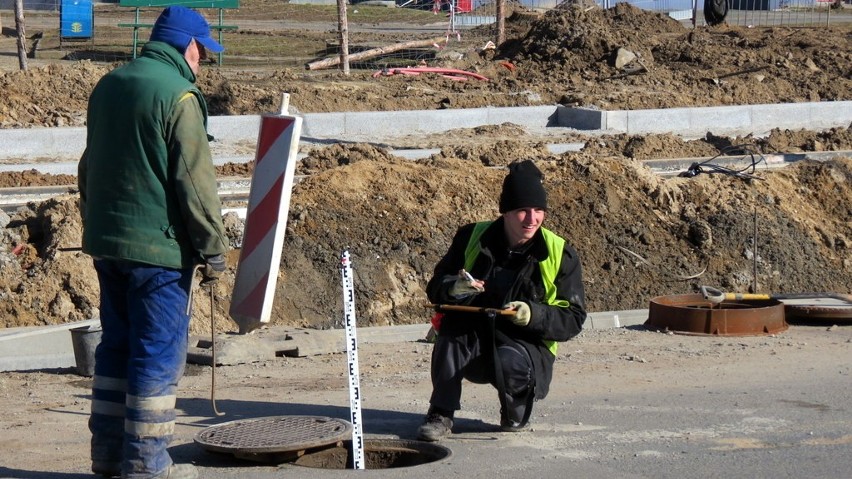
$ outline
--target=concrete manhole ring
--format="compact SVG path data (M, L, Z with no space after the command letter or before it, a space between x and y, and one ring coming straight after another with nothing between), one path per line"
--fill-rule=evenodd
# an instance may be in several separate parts
M262 418L232 421L209 427L201 431L195 436L194 441L209 451L233 454L237 457L254 460L276 462L287 459L291 456L295 457L307 450L332 446L342 443L345 439L350 438L353 427L351 423L340 419L318 416L275 416Z

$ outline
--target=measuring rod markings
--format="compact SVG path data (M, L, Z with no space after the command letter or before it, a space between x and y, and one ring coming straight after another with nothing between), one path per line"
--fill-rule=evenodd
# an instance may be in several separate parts
M341 257L341 270L343 290L344 314L344 323L346 336L348 371L350 392L350 413L353 426L352 436L353 454L353 469L365 469L363 435L361 420L361 409L360 378L358 365L355 308L354 295L354 285L352 269L349 252L345 250Z

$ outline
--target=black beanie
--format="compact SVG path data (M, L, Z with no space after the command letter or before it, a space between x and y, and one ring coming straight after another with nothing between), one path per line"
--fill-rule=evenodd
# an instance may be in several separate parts
M541 172L530 159L519 162L515 162L509 165L509 174L504 178L499 204L499 210L501 214L515 209L533 207L547 210L547 194L542 184L543 176Z

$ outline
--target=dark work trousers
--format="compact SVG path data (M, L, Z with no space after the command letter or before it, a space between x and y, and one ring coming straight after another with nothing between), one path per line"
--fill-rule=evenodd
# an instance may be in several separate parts
M192 275L192 269L172 269L116 260L99 259L94 262L101 290L100 304L102 339L95 352L95 370L89 427L92 434L91 448L92 460L103 464L121 464L122 476L130 479L156 477L166 471L172 463L167 447L172 439L176 416L175 406L177 384L183 373L186 359L189 319L186 310Z
M490 384L496 387L495 368L491 360L493 348L490 337L485 337L482 331L474 330L465 334L448 336L439 334L432 352L431 371L433 390L430 400L431 406L448 412L459 410L463 378L478 384ZM508 411L501 411L502 417L517 422L522 421L529 403L528 398L533 389L535 376L531 359L528 352L521 344L504 337L497 345L497 354L502 367L505 389L505 398Z

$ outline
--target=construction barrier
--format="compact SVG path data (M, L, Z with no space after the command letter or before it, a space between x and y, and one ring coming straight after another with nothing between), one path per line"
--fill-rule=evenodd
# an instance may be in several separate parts
M294 116L266 114L262 116L246 218L245 230L229 312L231 317L239 326L241 334L245 334L269 322L274 298L295 171L302 119Z

